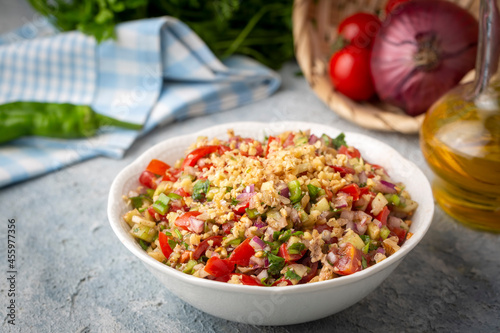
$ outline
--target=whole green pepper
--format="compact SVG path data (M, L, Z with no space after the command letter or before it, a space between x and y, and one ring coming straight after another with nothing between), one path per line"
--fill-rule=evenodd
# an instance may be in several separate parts
M20 137L32 135L59 138L80 138L93 136L97 133L98 129L104 126L114 126L129 129L140 130L143 126L121 121L95 113L90 106L82 105L76 105L64 103L18 102L20 101L0 105L0 144Z

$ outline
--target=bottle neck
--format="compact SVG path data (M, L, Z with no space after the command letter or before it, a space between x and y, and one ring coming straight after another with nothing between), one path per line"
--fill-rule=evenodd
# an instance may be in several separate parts
M482 95L488 92L488 87L492 78L499 79L500 41L500 15L499 11L498 0L481 0L480 6L479 25L479 30L478 51L476 65L475 96L478 98Z

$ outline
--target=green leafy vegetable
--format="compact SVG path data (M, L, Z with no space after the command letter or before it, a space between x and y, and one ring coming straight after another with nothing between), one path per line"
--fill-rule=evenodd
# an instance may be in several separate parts
M332 139L332 145L336 148L334 149L338 149L343 145L347 147L347 144L345 140L345 135L344 133L340 133L336 138Z
M195 200L199 200L197 201L204 199L206 195L208 192L210 185L210 181L208 180L199 180L194 184L192 198Z
M62 31L78 30L93 36L99 41L115 37L114 28L118 23L132 20L169 15L178 18L185 23L206 42L210 49L220 58L224 58L234 54L242 54L247 55L272 68L279 68L285 62L294 58L291 17L293 0L254 0L250 1L232 0L90 0L83 1L71 0L29 0L33 8L43 15L49 17Z
M304 244L300 242L296 242L298 243L294 243L288 247L288 253L291 254L298 254L302 252L306 247L305 244Z
M301 280L301 277L291 269L288 269L284 275L285 279L294 280Z
M285 265L285 259L269 252L267 252L269 263L268 273L271 275L278 275Z

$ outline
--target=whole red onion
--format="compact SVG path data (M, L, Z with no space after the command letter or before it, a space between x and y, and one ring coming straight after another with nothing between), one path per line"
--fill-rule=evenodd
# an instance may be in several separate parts
M398 6L387 18L374 41L371 62L371 69L376 91L381 100L403 108L407 114L414 116L423 113L440 97L459 82L466 73L475 67L475 63L478 35L478 22L469 12L455 4L444 0L413 0Z

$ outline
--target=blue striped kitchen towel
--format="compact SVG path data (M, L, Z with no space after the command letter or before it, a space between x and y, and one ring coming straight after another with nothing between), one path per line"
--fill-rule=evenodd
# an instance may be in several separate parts
M169 17L163 17L122 23L116 29L116 39L98 44L93 38L78 32L59 33L46 21L42 19L11 33L0 36L0 104L16 101L32 101L66 103L90 105L98 113L125 121L145 125L141 132L114 128L104 128L95 137L71 140L31 137L25 137L0 145L0 187L21 181L56 170L68 165L97 156L122 157L137 137L160 125L194 116L230 109L271 95L280 86L280 78L277 73L246 57L232 57L223 62L219 61L197 35L179 20Z

